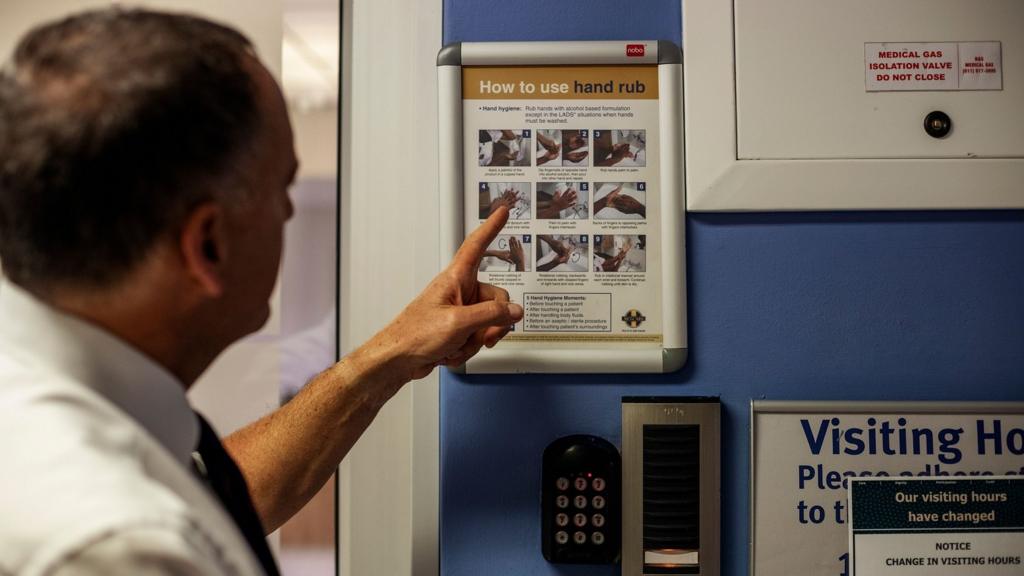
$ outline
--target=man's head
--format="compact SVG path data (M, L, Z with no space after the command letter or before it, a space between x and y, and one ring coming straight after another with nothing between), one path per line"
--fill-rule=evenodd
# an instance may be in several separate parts
M8 278L40 296L112 293L142 279L167 293L164 305L180 315L216 315L211 337L229 342L263 324L280 257L282 226L292 211L286 193L296 170L291 131L280 90L256 58L249 41L235 30L194 17L133 10L108 9L79 15L35 29L17 47L11 67L0 78L0 261Z

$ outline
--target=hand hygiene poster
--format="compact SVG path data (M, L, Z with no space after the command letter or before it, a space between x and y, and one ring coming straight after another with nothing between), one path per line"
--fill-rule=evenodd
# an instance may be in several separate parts
M508 289L512 301L523 304L526 316L501 346L564 348L653 348L662 344L658 94L658 66L463 67L464 166L466 230L471 230L502 205L510 208L510 221L486 253L478 271L481 280Z
M914 478L935 477L952 479L1024 475L1024 414L1010 410L1005 413L954 414L916 413L912 407L905 411L849 412L837 407L830 411L795 413L760 411L755 405L753 500L754 525L753 576L850 576L847 491L850 477Z

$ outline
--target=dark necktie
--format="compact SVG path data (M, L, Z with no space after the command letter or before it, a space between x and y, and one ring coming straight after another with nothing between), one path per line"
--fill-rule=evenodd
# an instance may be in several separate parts
M195 470L220 501L235 522L267 576L279 576L279 571L265 538L261 522L251 500L246 483L239 468L224 448L215 432L203 416L196 413L201 429L198 447L193 454L193 462Z

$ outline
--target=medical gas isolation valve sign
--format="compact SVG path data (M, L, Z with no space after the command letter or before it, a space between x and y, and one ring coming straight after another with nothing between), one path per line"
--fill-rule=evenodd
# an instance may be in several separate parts
M990 42L917 42L865 43L865 86L867 92L1003 90L1001 41Z
M523 304L526 316L502 344L563 347L661 347L662 341L660 214L658 68L655 64L623 66L464 66L462 73L465 209L465 229L470 232L500 206L508 206L511 218L502 233L487 250L479 269L480 280L508 289L512 301Z
M1024 479L1017 477L995 478L859 479L850 481L850 544L851 572L853 576L958 576L966 574L973 576L1017 576L1024 573Z

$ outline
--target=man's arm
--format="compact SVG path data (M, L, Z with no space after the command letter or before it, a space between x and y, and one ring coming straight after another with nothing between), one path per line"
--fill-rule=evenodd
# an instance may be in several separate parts
M425 377L438 365L459 366L484 347L495 345L523 315L522 307L509 303L507 291L476 280L481 256L508 219L508 210L503 206L468 237L448 267L388 325L341 361L318 375L288 404L225 439L224 444L244 474L256 508L268 534L296 513L323 485L387 400L408 381Z

